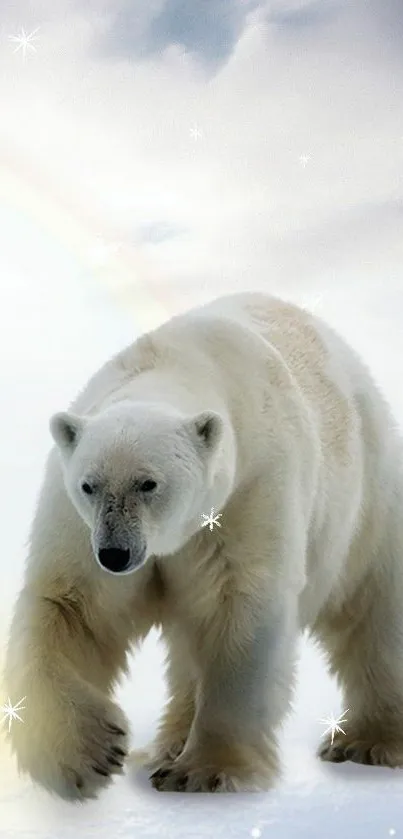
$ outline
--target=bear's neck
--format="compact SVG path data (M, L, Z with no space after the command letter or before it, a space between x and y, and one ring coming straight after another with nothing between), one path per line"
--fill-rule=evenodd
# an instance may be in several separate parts
M147 371L137 376L123 388L124 397L134 402L141 401L157 402L167 407L171 407L175 412L181 412L187 416L205 410L214 410L226 415L225 395L220 393L208 377L196 378L188 375L186 370L172 371L164 369ZM117 398L122 399L122 390Z

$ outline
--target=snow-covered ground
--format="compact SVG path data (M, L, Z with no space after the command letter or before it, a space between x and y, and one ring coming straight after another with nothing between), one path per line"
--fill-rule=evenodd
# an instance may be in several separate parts
M302 641L299 683L294 712L284 729L283 744L285 771L283 781L270 794L227 796L172 794L162 795L152 790L145 775L132 768L96 801L77 806L54 799L25 778L19 778L7 747L0 740L0 838L64 839L165 837L171 839L273 837L280 839L332 839L336 837L378 839L403 836L403 772L350 765L323 766L315 757L315 748L324 728L319 719L342 712L338 692L328 676L318 652ZM4 648L5 635L14 599L22 578L26 537L50 439L47 424L51 412L64 408L80 386L103 360L138 334L139 324L94 285L72 255L8 212L0 221L0 263L2 299L0 310L0 391L2 396L0 446L1 480L0 647ZM301 290L301 297L315 302L318 309L361 349L395 408L399 419L403 418L403 398L401 382L403 290L382 279L377 286L355 285L349 276L335 288L325 284L320 288ZM120 700L131 721L134 746L144 745L153 734L164 699L163 653L157 637L153 634L133 660L131 675L118 692ZM0 704L6 700L0 683ZM29 714L29 695L24 703Z

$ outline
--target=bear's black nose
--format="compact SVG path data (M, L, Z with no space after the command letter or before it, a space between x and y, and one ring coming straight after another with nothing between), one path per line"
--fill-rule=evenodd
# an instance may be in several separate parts
M128 567L130 559L130 550L117 548L106 548L104 549L100 549L98 553L98 557L101 565L105 568L113 572L118 573L123 571Z

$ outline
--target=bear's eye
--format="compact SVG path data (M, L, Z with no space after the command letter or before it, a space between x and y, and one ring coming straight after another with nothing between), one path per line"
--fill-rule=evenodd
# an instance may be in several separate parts
M151 479L146 479L140 486L140 490L143 492L148 493L153 491L157 486L157 485L156 481Z
M86 494L89 495L93 494L93 487L87 482L83 482L81 486L82 491Z

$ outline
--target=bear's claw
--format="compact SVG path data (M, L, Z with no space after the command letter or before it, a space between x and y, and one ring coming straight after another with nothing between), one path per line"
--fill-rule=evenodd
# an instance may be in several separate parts
M376 738L360 736L354 737L352 733L348 740L344 735L342 740L340 735L335 737L333 743L330 738L320 745L318 751L318 755L322 760L337 763L348 761L364 765L381 766L387 766L392 768L403 767L403 746L397 742L391 742L388 740L376 742Z
M108 777L110 773L109 772L102 769L93 765L92 768L96 773L105 777Z
M235 783L223 773L214 774L204 777L199 773L187 773L173 767L170 769L158 769L149 777L154 788L160 791L195 792L210 792L233 791L236 789Z

